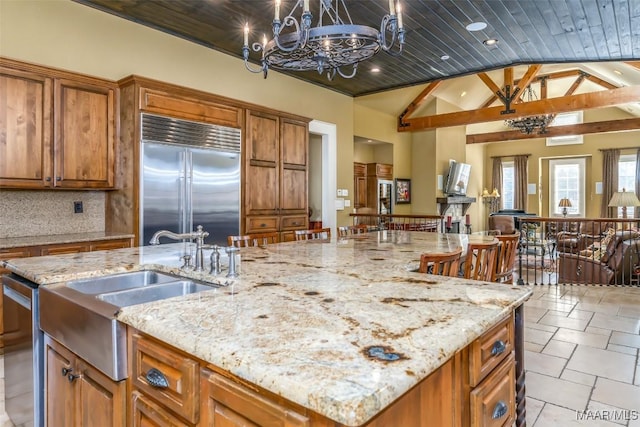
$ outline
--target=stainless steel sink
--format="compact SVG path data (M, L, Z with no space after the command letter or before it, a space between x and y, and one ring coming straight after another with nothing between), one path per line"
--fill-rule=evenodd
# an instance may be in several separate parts
M187 280L180 280L171 282L158 284L112 292L104 293L96 296L97 298L119 307L123 307L133 305L145 303L178 296L181 296L206 290L211 290L212 286L197 283Z
M79 280L69 282L67 286L82 293L89 294L100 294L104 293L148 286L155 284L176 281L177 277L154 271L149 270L145 271L140 271Z
M40 286L40 329L67 347L114 380L124 379L127 375L126 352L126 326L116 319L117 314L121 307L165 299L207 290L214 290L216 286L153 271L141 271L80 280L71 281L61 286Z

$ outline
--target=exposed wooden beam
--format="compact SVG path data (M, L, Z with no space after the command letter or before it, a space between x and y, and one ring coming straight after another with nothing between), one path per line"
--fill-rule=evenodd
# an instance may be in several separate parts
M504 107L500 106L474 110L428 116L405 120L398 128L399 132L414 131L495 121L522 117L539 114L550 114L582 110L623 104L633 102L637 102L640 98L640 86L629 86L615 89L541 100L518 104L516 112L503 114Z
M640 69L640 61L627 61L625 63L633 67Z
M503 87L504 87L508 86L513 87L514 83L514 80L513 67L508 67L503 70L504 79L503 83Z
M635 118L631 119L627 119L596 122L562 126L549 126L545 134L525 134L518 131L506 131L478 134L467 135L466 143L470 144L530 139L542 138L559 136L578 135L623 131L640 130L640 118Z
M565 96L572 95L577 89L587 76L584 74L582 72L574 82L570 88L566 91Z
M540 69L542 65L540 64L533 64L535 65L530 65L527 71L522 78L518 81L513 93L516 94L516 101L520 100L525 88L530 85L530 84L535 77L537 73Z
M608 89L613 89L619 87L606 81L590 74L586 76L587 79L599 85Z
M411 115L417 108L417 107L423 103L427 96L431 94L442 82L441 80L437 80L432 82L414 99L399 117L399 123L401 123Z
M502 90L486 73L482 72L481 72L476 75L485 83L485 84L491 91L492 93L496 94L497 97L501 92L502 94Z

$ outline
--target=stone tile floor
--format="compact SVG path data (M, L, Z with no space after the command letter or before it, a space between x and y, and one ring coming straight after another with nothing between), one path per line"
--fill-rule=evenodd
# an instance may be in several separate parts
M541 427L590 426L617 426L640 427L640 288L622 287L559 285L532 285L533 295L525 304L525 356L527 408L527 426Z
M640 288L620 287L553 285L530 286L534 293L525 304L525 354L527 405L527 427L610 426L640 427ZM0 356L0 427L13 427L4 412L4 377L3 360Z

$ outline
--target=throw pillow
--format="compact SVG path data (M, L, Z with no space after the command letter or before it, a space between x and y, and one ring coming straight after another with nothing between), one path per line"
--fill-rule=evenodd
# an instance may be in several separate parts
M601 252L600 262L607 263L610 255L607 249L610 243L614 240L616 231L614 228L608 228L605 237L602 239L599 251ZM613 252L614 247L611 251Z

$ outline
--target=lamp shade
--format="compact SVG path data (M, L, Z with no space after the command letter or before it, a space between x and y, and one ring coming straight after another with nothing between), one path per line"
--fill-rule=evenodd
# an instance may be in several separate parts
M562 198L559 202L559 204L558 206L563 208L572 207L572 205L570 199L566 198Z
M632 192L627 192L623 187L623 192L615 192L610 201L608 207L619 207L640 206L640 201L636 195L636 194Z

